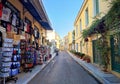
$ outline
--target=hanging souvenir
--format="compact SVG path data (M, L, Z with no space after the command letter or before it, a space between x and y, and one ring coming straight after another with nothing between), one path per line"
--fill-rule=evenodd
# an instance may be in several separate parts
M0 19L2 16L3 5L0 1Z
M32 27L31 25L30 28L30 33L31 35L35 32L34 31Z
M3 7L1 20L3 20L9 22L10 21L9 17L10 19L11 10L9 8L5 7Z
M13 13L12 18L12 25L16 27L17 18L16 14Z
M19 25L20 25L18 28L23 31L24 31L24 23L22 19L18 20L20 21Z
M34 31L35 37L36 39L37 36L37 30Z
M21 25L20 18L17 17L16 24L17 27L20 27Z
M16 32L17 34L18 30L15 26L14 28L14 32Z
M37 30L37 38L40 38L40 34Z
M24 31L27 31L27 24L28 23L24 22Z
M9 22L7 25L7 30L6 28L7 32L11 32L11 24Z
M30 33L30 24L27 24L27 31L25 32Z
M2 27L7 28L7 22L2 20L1 19L1 23Z
M31 21L25 17L25 22L28 23L24 25L26 25L26 32L30 34L30 31Z

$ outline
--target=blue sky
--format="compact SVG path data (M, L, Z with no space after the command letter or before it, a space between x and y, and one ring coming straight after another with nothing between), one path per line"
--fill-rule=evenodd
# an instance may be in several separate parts
M73 27L75 19L80 9L83 2L83 0L42 0L46 11L49 19L50 19L50 21L52 25L52 27L60 36L62 38L66 35L67 35L68 32L73 30L74 29L74 25Z

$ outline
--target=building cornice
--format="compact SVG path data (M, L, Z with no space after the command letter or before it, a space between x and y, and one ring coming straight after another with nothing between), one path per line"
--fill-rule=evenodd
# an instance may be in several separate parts
M83 2L81 7L79 11L75 20L74 25L74 27L77 22L82 12L83 11L86 4L88 0L84 0L84 2Z

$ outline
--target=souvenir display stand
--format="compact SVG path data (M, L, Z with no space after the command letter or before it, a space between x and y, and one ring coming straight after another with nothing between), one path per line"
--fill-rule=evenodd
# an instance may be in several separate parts
M40 64L43 64L44 56L44 46L40 46L39 51L40 56L38 61L40 61Z
M42 55L40 47L39 50L37 52L37 64L41 64L39 65L43 64L43 60Z
M47 46L46 51L46 59L49 60L50 56L50 50L49 46Z
M22 66L22 70L25 72L31 71L29 72L33 71L31 69L33 66L33 62L34 56L33 55L32 48L28 45L27 41L23 39L22 41L21 39L20 45L21 51L21 55L22 61L21 62Z
M48 60L47 53L47 45L46 47L45 45L43 54L44 56L44 61L47 61Z
M13 52L13 39L9 39L5 38L3 44L3 46L4 47L0 48L1 55L0 53L1 56L0 57L1 58L0 61L0 77L2 77L4 79L3 84L5 84L6 78L10 77L10 73L11 69L10 71L11 63L12 65L11 59Z
M11 67L10 76L9 80L14 80L16 83L16 80L19 78L15 76L20 72L20 60L21 58L20 53L20 49L19 45L13 45L13 54L11 60L12 64Z
M23 71L24 70L24 66L25 60L24 61L26 49L26 40L22 39L21 41L20 39L20 43L21 55L21 63L20 61L21 65L20 70Z

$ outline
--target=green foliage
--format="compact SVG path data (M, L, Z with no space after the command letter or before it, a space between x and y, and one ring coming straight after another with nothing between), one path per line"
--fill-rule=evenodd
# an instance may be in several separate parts
M73 30L72 34L75 36L75 30Z
M71 50L70 52L76 55L81 57L85 56L85 54L80 52L76 52L75 50Z
M95 31L95 29L98 25L101 20L97 19L93 21L91 26L87 29L84 29L82 33L82 38L84 39L88 37L93 34L97 33L99 33Z
M108 29L109 28L110 29L117 28L117 26L116 24L120 21L120 0L113 0L111 3L112 6L108 12L105 17L105 23ZM116 27L114 27L115 25Z
M70 52L75 54L77 52L74 50L70 50Z
M103 65L104 65L104 66L107 70L109 63L110 59L109 61L109 52L110 48L108 44L108 41L105 33L104 35L102 35L100 39L97 40L97 46L96 46L101 55L101 58L102 60L100 64Z
M84 29L82 32L82 36L84 39L88 37L89 33L89 30L88 29Z

